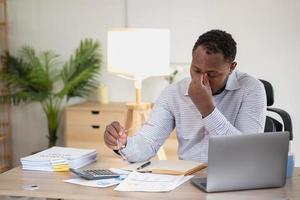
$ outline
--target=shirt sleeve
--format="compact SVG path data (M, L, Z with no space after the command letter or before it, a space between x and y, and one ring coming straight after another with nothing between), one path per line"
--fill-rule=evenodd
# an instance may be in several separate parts
M203 119L204 124L207 131L209 135L230 135L246 133L262 133L264 130L266 115L266 98L264 86L259 82L258 84L252 85L251 89L245 92L244 98L238 113L235 123L231 124L219 110L215 108L212 113Z
M137 133L133 136L128 138L126 147L122 151L129 162L139 162L147 160L152 157L156 155L157 152L173 130L175 125L174 116L170 109L168 105L168 91L165 89L160 96L154 106L147 121Z

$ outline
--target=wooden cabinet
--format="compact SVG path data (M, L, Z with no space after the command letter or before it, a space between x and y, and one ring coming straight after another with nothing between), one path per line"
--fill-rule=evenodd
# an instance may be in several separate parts
M107 147L104 143L104 133L106 125L107 125L114 121L119 121L123 126L125 123L127 111L126 103L115 103L101 104L94 102L84 102L72 106L66 107L65 112L65 124L64 129L65 144L66 146L82 148L89 148L96 149L99 156L116 156L114 152Z
M3 52L4 51L8 50L8 35L7 18L7 4L6 0L0 0L0 51L1 55Z

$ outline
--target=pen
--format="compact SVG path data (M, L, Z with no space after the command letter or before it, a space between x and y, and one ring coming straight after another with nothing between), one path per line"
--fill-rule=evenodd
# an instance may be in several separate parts
M139 167L135 170L140 170L151 164L151 161L147 161L147 162L143 164Z
M115 140L117 141L117 144L118 150L117 150L123 160L126 161L127 160L126 156L122 153L121 149L125 147L123 146L122 146L120 141L118 140L120 139Z
M121 150L126 146L124 145L122 145L119 139L119 137L116 141L117 143L117 147L118 149L117 150L119 154L122 158L125 162L127 159L125 155L123 154ZM130 128L126 130L124 129L122 130L122 134L123 134L131 130L131 128Z

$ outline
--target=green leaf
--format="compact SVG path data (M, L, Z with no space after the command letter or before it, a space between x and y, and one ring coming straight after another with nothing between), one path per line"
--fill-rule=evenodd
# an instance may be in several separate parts
M90 91L98 87L99 84L96 77L100 75L100 67L102 62L100 52L100 45L98 42L94 42L90 39L86 39L80 43L80 47L76 50L75 55L72 55L67 63L64 65L62 73L62 78L64 82L64 88L60 91L59 96L67 96L67 99L70 99L72 97L83 97L87 96Z

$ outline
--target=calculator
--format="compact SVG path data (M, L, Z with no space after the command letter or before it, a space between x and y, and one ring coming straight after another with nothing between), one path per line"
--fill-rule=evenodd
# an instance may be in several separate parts
M115 173L110 170L106 169L97 169L81 170L77 170L70 168L71 172L72 172L80 177L81 177L88 180L105 179L112 178L116 178L120 176L119 174Z

